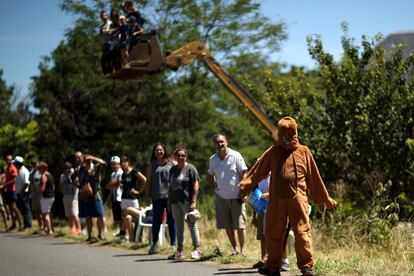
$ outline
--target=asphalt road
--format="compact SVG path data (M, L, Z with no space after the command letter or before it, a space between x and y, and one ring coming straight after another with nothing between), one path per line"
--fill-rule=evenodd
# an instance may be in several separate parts
M206 262L179 262L166 260L165 256L140 254L130 250L119 249L101 246L92 246L62 239L17 233L0 233L0 275L100 275L155 275L182 276L189 275L193 276L200 275L241 275L246 274L259 275L255 269L243 268L238 268L233 265L219 265Z

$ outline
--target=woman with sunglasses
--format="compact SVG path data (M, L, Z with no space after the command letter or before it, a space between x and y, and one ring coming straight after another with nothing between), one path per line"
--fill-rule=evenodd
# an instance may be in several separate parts
M199 186L199 175L196 168L191 164L187 162L187 150L183 147L178 147L173 154L177 164L170 169L169 178L169 190L168 205L172 212L174 218L177 236L177 249L176 253L170 256L169 259L178 260L182 260L184 257L183 251L184 231L185 220L187 222L191 235L194 250L191 255L191 258L197 260L201 258L199 247L200 247L200 236L197 224L196 224L194 219L185 218L188 214L196 209L196 203Z

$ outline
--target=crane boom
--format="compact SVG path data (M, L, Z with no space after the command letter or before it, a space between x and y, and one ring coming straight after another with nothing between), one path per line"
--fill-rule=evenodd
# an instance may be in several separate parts
M271 134L273 139L277 142L277 128L271 119L266 114L259 105L244 88L239 85L237 81L230 76L219 64L210 53L204 43L198 41L194 41L189 43L183 47L173 52L169 55L165 57L165 63L167 67L176 70L182 65L188 64L196 60L202 61L209 69L230 91L260 122Z

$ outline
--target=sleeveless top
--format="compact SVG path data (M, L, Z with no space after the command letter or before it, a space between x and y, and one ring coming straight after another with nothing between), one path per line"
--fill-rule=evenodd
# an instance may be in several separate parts
M47 181L46 182L45 189L42 194L43 198L53 198L54 196L54 179L52 175L50 174L46 174Z
M138 197L137 196L130 192L132 188L138 191L138 185L139 181L136 175L137 171L133 169L129 172L130 173L124 172L122 175L122 184L123 186L122 199L135 199Z

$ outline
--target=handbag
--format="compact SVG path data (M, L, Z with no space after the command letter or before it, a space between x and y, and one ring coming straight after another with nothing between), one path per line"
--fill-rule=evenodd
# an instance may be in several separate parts
M79 199L84 200L91 198L93 195L93 190L90 184L91 183L87 183L80 189L79 194Z

